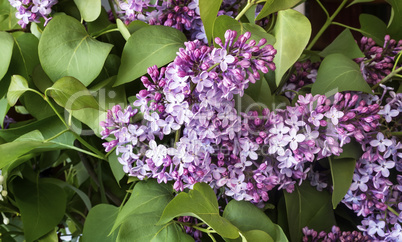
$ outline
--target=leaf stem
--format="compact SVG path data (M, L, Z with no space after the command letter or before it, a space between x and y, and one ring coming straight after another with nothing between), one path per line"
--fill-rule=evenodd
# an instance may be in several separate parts
M114 4L112 0L108 0L108 2L110 6L110 8L112 12L114 18L117 19L118 18L116 12Z
M116 28L112 29L106 30L98 34L93 36L93 38L97 38L102 35L112 32L120 31L117 29L119 28Z
M45 143L50 141L60 136L66 132L71 131L68 129L66 129L62 131L50 138L43 141Z
M323 5L320 0L316 0L316 1L318 4L322 9L327 17L328 20L330 17L330 16L327 10Z
M331 24L334 19L339 13L346 4L349 1L347 0L343 0L342 2L335 11L326 21L322 27L314 38L307 47L306 49L309 50L313 47L318 40L325 31Z
M238 21L239 21L242 16L254 5L256 4L256 1L254 0L248 0L247 4L237 16L236 16L235 20Z
M391 135L394 136L402 136L402 131L398 131L400 132L391 132Z
M393 208L388 205L387 204L387 209L398 217L399 217L400 214L396 212Z
M379 85L384 83L386 82L396 75L401 71L402 71L402 67L399 68L393 71L389 74L383 79L378 83L372 87L372 90L376 89Z
M354 31L359 32L364 35L367 36L370 34L360 29L355 28L338 22L332 22L333 25L337 25L343 27Z
M396 68L397 64L399 61L402 55L402 51L401 51L396 55L398 56L393 67L392 71L394 71Z

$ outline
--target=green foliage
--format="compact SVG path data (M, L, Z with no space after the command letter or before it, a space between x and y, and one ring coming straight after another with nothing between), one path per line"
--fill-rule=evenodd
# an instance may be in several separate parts
M345 55L336 53L337 54L332 54L325 57L318 71L316 81L313 85L311 90L313 95L318 94L324 94L330 96L337 92L348 91L360 91L368 93L371 93L371 89L361 74L359 66Z
M196 183L193 189L187 193L182 192L175 197L166 207L158 223L160 225L166 224L174 218L180 216L193 216L203 221L223 237L233 239L239 237L239 233L238 229L225 218L219 215L219 208L215 194L209 185L205 183Z
M99 204L91 209L88 214L84 225L82 241L84 242L87 241L110 242L115 242L117 237L117 231L109 235L109 232L111 229L119 211L118 207L108 204Z
M74 0L74 2L77 6L80 12L82 19L83 19L88 22L92 22L96 20L99 16L101 12L101 0L84 0L86 1L78 0Z
M371 38L377 43L381 46L383 45L384 41L384 37L386 34L386 25L382 20L375 16L370 14L361 14L359 17L360 24L361 26L361 30L364 31L364 35Z
M261 236L265 236L259 232L255 232L258 231L262 231L271 237L271 240L276 241L288 241L285 235L282 230L278 225L273 223L270 218L254 205L248 202L232 200L232 201L228 203L223 213L223 217L227 219L240 230L242 234L253 231L251 234L261 234ZM248 238L249 234L246 238Z
M317 231L328 230L335 224L335 219L332 207L331 196L328 191L318 191L305 182L299 187L295 185L295 191L291 193L284 192L286 204L287 216L291 241L300 241L302 237L302 228L307 226Z
M344 158L340 159L330 159L329 161L331 169L331 173L333 185L332 203L335 210L339 202L343 199L349 188L352 182L353 174L355 170L356 164L356 159L352 158Z
M147 68L153 65L157 65L159 67L165 65L174 59L179 48L184 46L183 44L186 40L186 39L183 33L175 29L163 26L148 26L140 29L132 34L125 46L122 55L122 61L115 86L129 82L147 73ZM154 38L157 34L158 38Z
M216 20L219 9L222 3L222 0L201 0L199 1L200 15L204 26L206 37L207 35L208 42L211 42L214 25L215 20Z
M302 53L308 42L310 38L311 32L311 25L309 21L305 16L298 12L294 10L283 10L278 12L277 21L274 28L273 33L276 39L276 44L275 42L274 47L277 51L274 61L276 65L275 76L276 84L279 85L285 72L296 62Z
M12 76L10 85L8 91L7 96L7 100L10 106L14 106L22 94L26 92L27 91L31 90L28 86L28 84L24 77L16 75Z
M303 0L267 0L264 5L261 11L257 17L256 16L256 20L259 20L273 13L277 12L281 10L285 10L293 7L297 4Z
M11 59L12 55L12 51L14 43L14 40L11 35L5 32L0 32L0 49L2 49L2 57L0 60L0 81L6 73L8 69Z
M113 45L98 41L89 36L85 29L78 20L66 15L58 15L52 19L46 27L39 42L39 55L40 61L45 72L50 77L53 82L65 76L71 76L76 78L82 82L86 87L99 75L107 56Z
M39 238L54 229L54 228L60 221L63 218L66 207L66 196L62 188L50 183L47 183L45 179L40 179L34 183L25 179L15 179L13 182L13 191L21 214L24 227L24 233L26 241L33 241Z
M322 51L320 52L320 56L325 57L331 54L334 54L339 53L344 55L352 59L357 58L364 57L364 54L362 53L353 36L349 29L345 29L335 40Z
M49 92L49 95L54 99L56 103L63 107L67 110L77 110L87 108L99 109L99 106L95 99L89 91L85 87L80 81L73 77L64 77L56 81L52 86L47 89L45 93Z
M402 18L402 2L399 0L388 0L392 7L392 17L389 22L387 30L393 39L402 39L402 24L401 26Z

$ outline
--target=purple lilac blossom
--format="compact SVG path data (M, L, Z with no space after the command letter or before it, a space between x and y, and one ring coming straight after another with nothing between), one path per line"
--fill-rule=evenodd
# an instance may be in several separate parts
M308 227L303 228L303 232L304 236L302 240L304 242L313 242L324 241L328 242L347 241L375 241L366 235L363 235L362 232L354 231L341 231L340 227L334 226L333 226L330 232L327 233L323 231L319 232L319 233L313 229L309 229Z
M360 48L363 53L365 57L354 59L360 65L360 69L365 79L368 83L373 85L378 83L386 76L391 73L393 68L395 64L395 58L402 49L402 39L398 42L390 38L387 34L384 39L384 45L381 47L377 45L371 38L363 37L360 41Z
M11 5L18 10L15 16L19 19L18 23L22 28L26 28L30 22L34 22L39 23L39 20L42 16L45 20L44 27L52 19L49 16L52 10L51 11L52 6L56 4L59 1L55 0L9 0Z
M395 136L384 134L395 132L401 132L400 107L402 103L402 94L396 94L389 88L384 86L384 95L387 91L390 97L385 100L385 105L380 107L380 111L378 113L381 117L379 127L371 132L363 133L365 137L359 142L362 146L363 154L357 161L353 181L349 190L345 196L342 202L359 216L363 217L362 223L358 227L362 232L373 240L390 241L400 241L401 237L402 211L402 177L400 173L402 170L402 145L400 139ZM387 115L392 111L394 119L389 119ZM385 129L389 130L385 133L380 132ZM397 183L392 182L395 176ZM382 98L376 101L380 103ZM387 125L392 122L392 126Z

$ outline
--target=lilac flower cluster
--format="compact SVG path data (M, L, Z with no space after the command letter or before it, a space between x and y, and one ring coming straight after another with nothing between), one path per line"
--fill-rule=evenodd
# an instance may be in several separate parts
M316 242L320 241L327 242L347 241L349 242L356 241L365 242L374 240L369 237L370 236L364 235L360 232L356 231L352 231L342 232L340 228L336 226L332 226L331 232L327 233L323 231L319 233L316 231L312 229L308 229L308 227L303 228L303 232L304 236L303 238L303 242Z
M11 5L19 11L16 14L16 16L19 20L18 23L22 28L26 28L26 27L30 22L34 22L39 23L39 20L42 16L45 20L44 26L46 26L50 19L49 15L51 11L52 6L56 4L59 1L55 0L9 0Z
M346 94L337 93L332 101L321 94L314 97L310 94L299 96L295 107L288 107L284 110L276 110L276 114L264 108L260 117L256 111L244 116L243 129L250 141L258 144L262 153L263 161L256 170L249 171L257 184L252 184L260 189L255 193L267 196L267 192L277 185L282 189L292 192L297 181L301 182L309 177L312 185L321 190L328 185L321 182L319 174L311 169L312 162L333 155L337 156L341 154L343 145L350 142L352 137L359 142L365 138L364 134L375 130L379 123L380 115L378 115L379 104L370 104L360 99L358 94L344 93ZM253 200L258 203L258 198Z
M158 0L152 5L149 0L130 0L126 1L118 1L119 15L127 25L134 20L139 20L147 23L151 25L160 25L169 26L185 32L190 40L199 40L207 43L205 32L200 15L199 0L166 0L168 1ZM229 9L228 6L233 7L239 6L239 0L224 0L222 6L222 10L219 11L218 15L231 15L233 12L224 9Z
M365 57L354 59L360 66L361 71L366 81L370 84L376 84L380 82L384 77L391 73L392 69L395 64L395 58L402 49L402 40L397 42L389 37L391 36L386 35L383 47L377 46L375 42L371 38L363 37L360 41L360 50L364 53Z
M390 97L386 99L385 104L378 113L381 117L382 123L379 128L384 129L384 131L368 132L365 138L360 142L364 153L357 162L351 186L348 192L342 202L360 216L364 217L362 224L357 227L367 235L378 240L397 241L402 240L402 175L398 174L402 171L402 143L397 137L392 136L392 132L401 132L401 120L400 115L402 107L402 93L395 94L390 88L385 88L383 96L388 90Z
M133 104L143 114L143 123L130 123L136 117L138 110L128 107L123 111L118 105L108 112L107 120L101 123L103 139L114 134L115 139L105 143L106 151L110 151L114 146L120 155L119 160L123 165L126 172L141 179L148 177L157 178L158 182L175 181L174 186L176 190L191 188L197 182L207 182L216 187L226 186L228 195L242 200L246 194L243 170L252 163L248 159L257 159L255 150L259 147L240 135L242 127L241 120L235 108L234 94L242 96L249 83L261 78L259 72L267 73L269 69L276 69L273 60L276 50L263 39L257 43L250 39L250 32L238 37L235 31L228 30L225 35L225 42L216 37L216 42L221 48L208 47L197 40L185 43L186 49L180 49L174 62L159 71L155 66L148 69L149 78L144 76L141 80L146 88L137 94L137 99ZM176 136L174 147L168 147L164 144L157 144L155 137L161 139L175 132Z
M303 87L306 85L314 83L316 79L318 69L320 65L320 62L315 62L313 63L309 60L308 60L304 62L296 62L294 65L295 70L294 72L289 78L286 84L282 87L282 92L284 92L286 97L290 98L288 99L293 99L295 95L294 91L298 91Z

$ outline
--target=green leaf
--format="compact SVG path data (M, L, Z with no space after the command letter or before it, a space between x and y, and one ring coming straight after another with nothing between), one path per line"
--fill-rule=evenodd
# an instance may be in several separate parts
M64 181L56 179L50 178L46 178L46 182L54 184L64 189L69 189L76 193L81 199L84 203L87 209L90 211L92 207L91 201L88 196L88 195L83 192L83 191Z
M279 226L272 222L270 218L267 215L254 205L249 202L232 200L228 204L225 208L223 215L223 217L227 219L234 225L242 231L247 231L258 230L263 231L272 237L276 241L287 241L286 236L280 228Z
M388 0L392 7L392 13L390 21L388 25L388 29L387 30L392 38L396 40L398 40L402 39L402 24L401 26L402 20L402 1L398 0Z
M118 214L119 208L109 204L100 204L90 209L84 225L82 240L83 242L87 241L108 242L112 242L116 241L117 236L117 232L113 232L110 236L109 233Z
M65 15L58 15L52 19L46 27L39 42L39 55L40 61L45 72L50 77L53 82L65 76L71 76L76 78L82 82L87 87L99 74L109 53L113 46L109 44L98 41L89 36L84 27L80 22L72 17Z
M74 0L74 2L78 8L80 12L82 18L87 22L92 22L98 18L101 12L101 0Z
M66 207L66 196L63 190L56 185L39 180L37 184L17 178L12 182L13 192L21 214L23 225L25 239L28 241L33 241L48 233L50 231L60 222L64 215Z
M281 10L285 10L293 7L298 3L302 1L303 0L267 0L263 8L259 14L256 18L256 20L259 20L273 13L277 12Z
M11 60L13 49L14 44L14 40L12 36L9 33L5 32L0 32L0 48L2 51L2 58L0 58L0 80L3 78L7 71Z
M334 159L329 158L329 161L331 169L331 173L333 185L332 201L333 209L335 209L340 201L342 200L349 189L352 182L354 171L356 167L356 159L352 158Z
M8 103L6 98L4 96L1 100L0 98L0 126L2 130L4 128L3 124L4 126L4 120L7 113L10 107Z
M29 113L31 115L38 120L39 120L55 115L54 111L46 101L40 96L36 93L30 92L28 92L24 94L20 100L23 105ZM59 112L65 111L60 107L58 106L52 100L52 104L56 107L57 107Z
M73 116L91 128L87 130L81 130L86 134L90 135L94 134L99 136L102 129L99 124L101 120L102 121L106 119L106 110L111 109L115 105L119 104L124 107L126 104L126 97L125 90L124 86L112 87L116 79L116 75L110 78L91 88L91 92L93 92L98 103L100 108L96 109L90 108L86 108L78 110L73 110L72 113Z
M361 144L354 140L350 141L352 142L346 144L342 146L342 152L339 156L335 156L332 158L336 159L349 158L353 158L357 160L361 157L363 153Z
M271 91L267 82L265 78L261 77L260 79L256 81L257 82L253 84L251 83L249 84L249 88L246 89L245 92L247 94L254 100L259 103L262 107L271 108L272 104L272 96Z
M322 62L318 71L316 81L313 85L311 90L313 95L319 94L332 95L337 92L348 91L360 91L368 93L372 93L370 87L364 79L360 71L359 65L346 56L342 54L331 54L324 58Z
M130 38L131 35L128 29L124 23L119 19L116 19L117 26L120 32L126 41Z
M12 7L9 1L3 0L1 1L0 2L0 31L5 31L14 29L19 28L18 21L19 19L16 18L15 14L18 10L16 8Z
M348 3L347 7L353 6L352 5L360 3L372 2L375 0L356 0L352 1L349 5Z
M214 23L217 17L218 12L222 3L222 0L199 0L200 17L201 17L207 38L209 43L211 42L213 29L214 27Z
M142 181L136 184L132 193L132 194L127 202L123 207L119 213L112 228L112 232L122 224L131 214L139 215L143 214L152 213L159 210L164 208L169 201L173 198L173 191L171 185L162 183L158 184L156 180L152 179L153 180Z
M166 224L176 217L183 216L192 216L201 220L216 231L220 235L223 237L233 239L239 237L239 233L238 229L225 218L219 215L219 207L215 193L209 185L205 183L195 183L193 190L188 191L190 193L181 192L166 206L160 219L158 225Z
M257 44L260 39L264 38L267 40L267 44L273 45L275 42L275 38L273 35L269 34L261 27L253 23L242 23L237 21L231 17L224 15L220 15L216 20L214 24L213 35L214 38L219 37L223 41L225 40L224 35L228 28L229 29L237 31L238 36L247 32L251 33L250 39L256 40Z
M22 94L27 91L31 90L33 90L28 87L28 84L25 78L21 76L17 75L13 75L11 79L11 81L7 94L7 100L10 106L14 106Z
M118 161L117 156L115 152L114 152L109 155L108 160L110 166L113 174L115 178L117 183L119 183L122 178L123 178L126 173L124 172L122 164Z
M53 86L47 89L45 93L48 91L50 96L54 99L56 103L68 110L76 110L80 109L87 108L99 109L99 106L96 100L84 85L80 81L73 77L64 77L55 82Z
M325 57L331 54L338 53L343 54L348 57L352 59L357 58L364 57L364 54L362 53L353 36L349 29L345 29L342 33L338 35L336 39L321 52L320 51L320 56Z
M50 87L54 84L44 71L40 64L33 70L32 76L32 80L35 86L43 93L44 93L46 89Z
M302 14L295 10L288 10L278 11L277 21L273 30L276 41L274 46L277 51L277 53L274 59L274 63L276 64L275 77L276 83L278 87L281 82L282 78L286 71L295 63L302 53L308 42L310 38L311 32L311 25L308 19Z
M180 31L170 27L164 26L155 26L144 27L133 33L124 47L122 55L121 64L115 86L117 86L134 80L147 73L147 68L154 65L160 67L168 63L174 59L179 48L184 47L184 44L187 40L184 34Z
M273 238L265 232L260 230L249 230L251 231L241 232L241 236L247 241L251 242L256 241L274 242Z
M361 27L361 31L364 31L364 35L373 39L378 45L382 46L384 42L384 38L386 34L386 25L382 20L375 16L370 14L360 14L359 19L359 20Z
M0 161L0 169L10 164L15 161L21 156L25 154L42 145L44 139L42 135L37 129L33 131L23 135L16 140L12 142L6 143L0 145L0 155L2 158Z
M301 241L302 235L302 228L307 226L311 229L318 231L326 230L327 232L336 223L332 208L331 195L326 191L318 191L305 181L300 187L295 186L295 190L291 193L284 192L287 212L287 216L289 227L291 241Z
M120 242L127 241L139 242L146 241L165 241L186 242L195 241L192 237L185 233L180 226L174 223L169 223L165 225L156 225L158 221L163 210L163 207L159 207L156 211L142 214L134 214L130 215L122 225L119 231L118 236L116 241Z
M138 30L144 27L150 26L148 24L140 20L134 20L136 21L132 21L127 27L128 31L129 31L130 35L137 31Z
M58 239L57 228L55 228L48 233L39 239L38 242L56 242L60 241Z
M25 79L29 80L32 73L35 67L39 64L38 51L38 45L39 41L33 34L27 33L22 34L17 37L14 37L14 45L13 52L8 72L5 76L10 75L10 76L15 74L23 76Z

